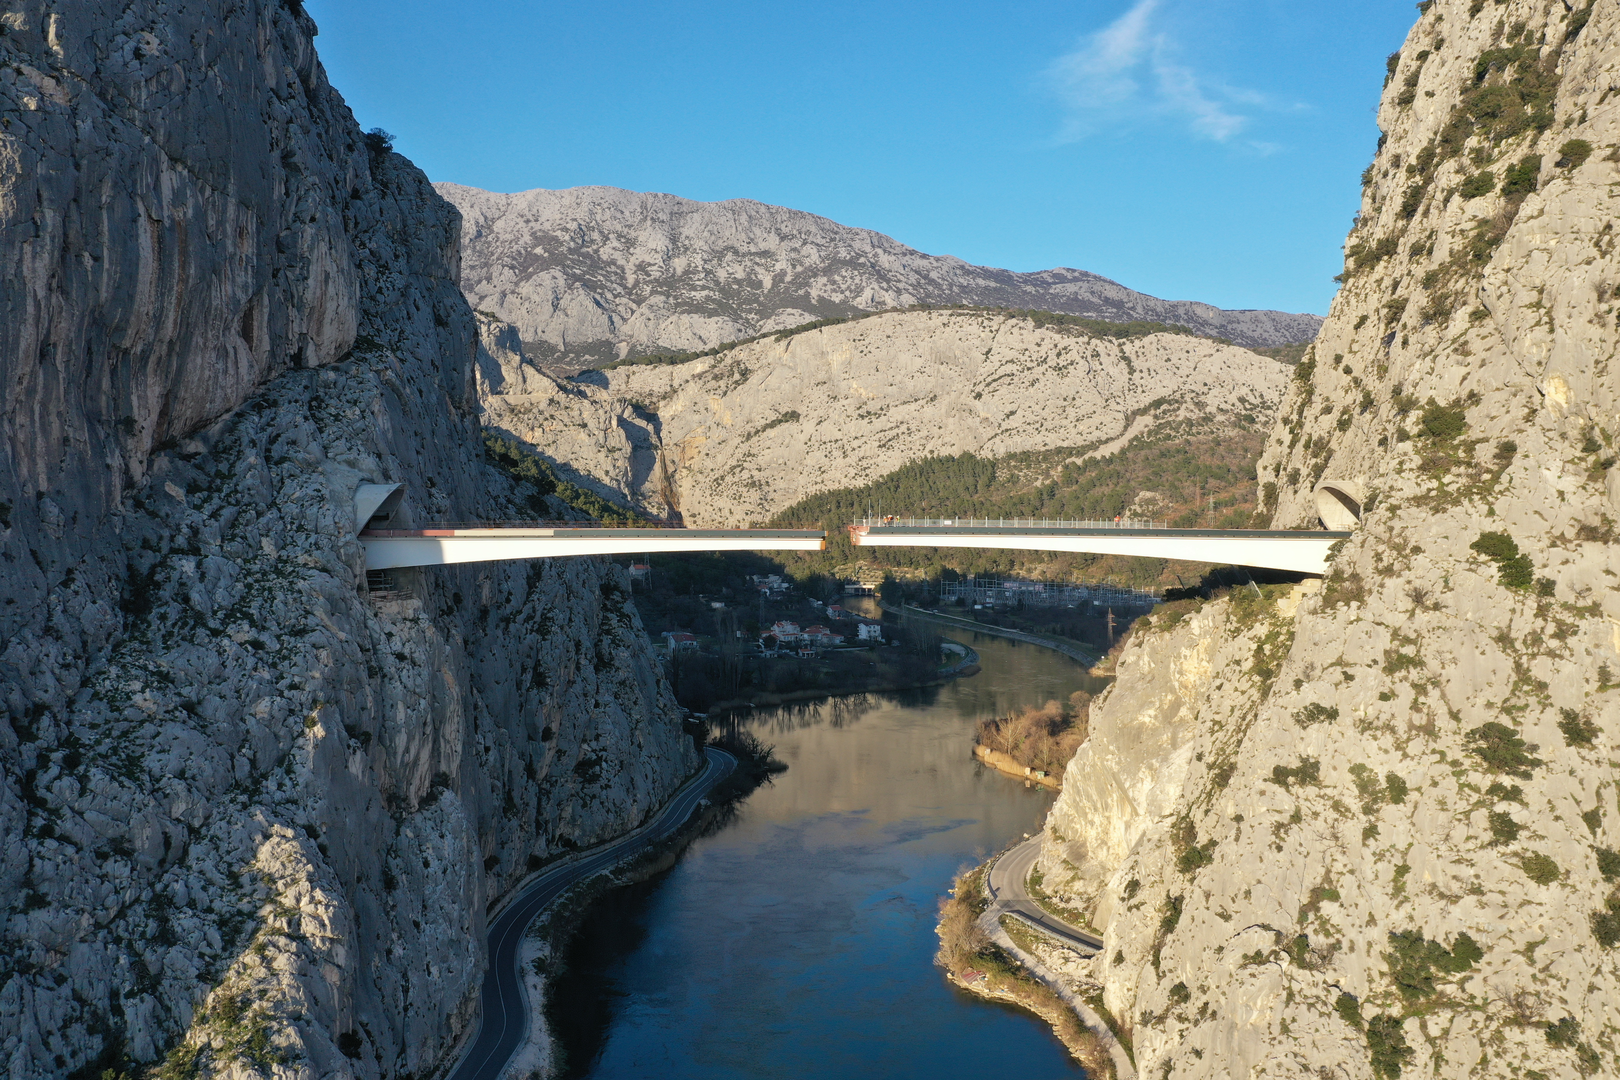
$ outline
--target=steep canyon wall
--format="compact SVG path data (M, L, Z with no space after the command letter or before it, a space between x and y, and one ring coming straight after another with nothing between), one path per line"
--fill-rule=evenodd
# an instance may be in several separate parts
M1615 438L1620 437L1614 188L1620 181L1620 5L1442 0L1427 4L1391 67L1378 122L1387 135L1366 175L1362 211L1347 244L1346 280L1312 352L1297 370L1259 471L1278 528L1314 525L1316 483L1333 479L1360 504L1361 523L1317 588L1268 587L1153 615L1121 661L1119 682L1091 711L1092 738L1072 765L1045 834L1045 880L1091 912L1107 943L1091 972L1114 1013L1133 1029L1138 1069L1154 1077L1277 1076L1592 1076L1620 1069L1620 765L1620 556Z
M392 593L367 593L351 498L359 482L404 482L406 521L515 516L511 483L482 461L474 380L476 322L457 289L459 218L410 163L362 134L314 57L315 27L295 1L137 3L24 1L0 15L0 395L0 683L8 720L0 729L0 1059L8 1076L87 1075L160 1063L169 1075L431 1076L475 1017L486 907L542 860L639 823L698 763L651 657L620 571L589 560L401 573Z

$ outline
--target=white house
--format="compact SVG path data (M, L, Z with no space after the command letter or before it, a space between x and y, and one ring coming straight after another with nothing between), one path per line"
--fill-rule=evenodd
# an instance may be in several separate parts
M861 641L873 641L881 643L883 640L882 627L880 623L868 623L864 622L859 625L857 639Z

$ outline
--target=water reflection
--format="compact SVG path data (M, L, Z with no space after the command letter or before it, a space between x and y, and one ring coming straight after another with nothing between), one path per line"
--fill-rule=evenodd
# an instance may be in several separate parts
M1001 1075L1056 1077L1080 1075L1042 1023L1020 1012L991 1007L952 990L932 965L935 908L958 867L1037 827L1052 796L975 765L969 753L971 727L980 717L1067 695L1084 684L1080 666L1045 649L975 635L983 673L922 692L836 699L754 711L733 720L774 745L790 770L746 800L726 827L697 841L669 874L614 896L592 911L570 960L575 973L557 986L553 1023L578 1077L938 1077Z

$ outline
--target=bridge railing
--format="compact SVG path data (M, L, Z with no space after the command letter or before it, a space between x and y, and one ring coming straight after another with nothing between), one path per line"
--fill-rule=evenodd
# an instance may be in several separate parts
M980 518L976 517L932 518L896 515L866 516L856 523L858 527L973 528L993 529L997 528L1016 529L1052 528L1061 529L1166 529L1171 526L1164 522L1128 519L1098 520L1035 518Z
M409 529L365 529L365 535L380 537L392 535L413 535L428 531L442 531L476 529L682 529L686 527L681 523L653 520L635 522L587 520L500 520L438 521L423 523Z

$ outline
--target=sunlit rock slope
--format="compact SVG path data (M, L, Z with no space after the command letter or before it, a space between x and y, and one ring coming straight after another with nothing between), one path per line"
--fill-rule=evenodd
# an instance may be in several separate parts
M1107 943L1091 970L1114 1014L1130 1027L1142 1076L1569 1077L1620 1071L1620 545L1620 478L1614 468L1620 417L1613 192L1620 179L1620 114L1612 107L1620 55L1620 5L1513 0L1427 2L1391 68L1378 119L1387 137L1366 174L1362 212L1347 244L1346 282L1308 359L1297 369L1259 472L1277 526L1315 525L1317 483L1330 480L1360 504L1364 518L1317 588L1270 586L1162 610L1134 637L1115 687L1092 708L1091 729L1045 831L1045 882L1091 912Z
M1111 449L1144 432L1206 431L1238 424L1253 430L1273 417L1291 369L1281 361L1200 337L1165 332L1121 340L1003 313L956 311L893 312L800 333L769 337L683 364L618 367L555 379L529 361L511 327L480 315L485 344L480 360L479 396L487 424L531 444L585 484L617 493L656 515L676 507L689 524L723 526L761 522L810 494L868 482L926 455L971 452L986 456L1105 444Z

